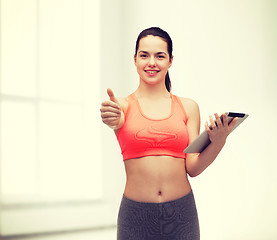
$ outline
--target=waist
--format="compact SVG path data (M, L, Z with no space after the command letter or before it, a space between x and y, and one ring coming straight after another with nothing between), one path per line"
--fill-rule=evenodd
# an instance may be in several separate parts
M187 177L187 174L185 168L185 163L184 159L167 156L150 156L141 158L128 160L124 161L127 178L124 194L126 197L136 201L149 202L161 202L170 201L181 197L187 194L191 191L191 187Z
M162 202L156 203L158 202L145 202L141 201L133 200L129 198L124 195L123 194L122 200L128 203L128 205L133 205L134 207L138 207L138 206L144 209L147 209L148 207L152 208L154 206L159 206L159 204L169 204L167 203L174 204L180 204L180 202L182 206L184 206L183 202L186 201L187 201L188 198L193 198L194 200L194 195L192 190L186 194L178 198L176 198L172 200Z

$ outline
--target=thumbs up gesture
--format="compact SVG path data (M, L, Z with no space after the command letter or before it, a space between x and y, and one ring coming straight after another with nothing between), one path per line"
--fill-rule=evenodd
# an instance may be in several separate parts
M109 88L108 87L107 92L110 99L110 100L102 102L102 105L100 109L101 113L102 121L111 128L115 130L121 128L124 123L124 114L121 109L120 104L118 100L114 95L113 91Z

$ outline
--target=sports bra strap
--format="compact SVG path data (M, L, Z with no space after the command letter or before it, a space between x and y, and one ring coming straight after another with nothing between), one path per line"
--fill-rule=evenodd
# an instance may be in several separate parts
M181 108L186 120L187 123L187 118L188 120L186 112L182 103L179 97L175 95L173 95L176 100L176 102L180 105L180 109Z

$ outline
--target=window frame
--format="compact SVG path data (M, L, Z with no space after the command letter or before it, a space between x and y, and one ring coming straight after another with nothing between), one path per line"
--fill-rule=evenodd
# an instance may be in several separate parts
M119 174L111 169L104 171L105 167L110 166L110 160L104 161L108 153L111 158L113 151L107 152L102 147L101 152L102 152L101 159L103 162L102 174L103 178L103 198L96 200L88 200L52 201L43 201L19 203L13 203L11 204L0 202L0 236L14 236L19 235L52 232L71 230L76 230L106 226L115 226L116 220L118 201L115 201L114 194L116 190L113 188L119 184L115 182L111 184L110 179L117 178ZM95 37L92 32L91 23L96 21L98 25L98 31L100 35L100 23L99 19L100 7L100 0L94 1L82 0L84 19L84 29L91 29L84 34L84 46L90 46L89 51L85 54L90 54L93 50L90 45L93 38ZM36 95L34 98L8 95L0 93L0 101L10 100L19 101L30 101L37 105L39 100ZM95 85L95 73L90 72L90 62L83 62L83 73L87 75L86 79L93 79ZM98 82L94 89L100 102L100 73L97 74ZM100 136L99 143L103 143L101 136L107 132L102 126L99 130ZM37 11L39 11L39 0L33 0L37 6ZM0 0L0 10L2 11L2 0ZM38 48L40 39L38 38L36 47ZM0 71L2 65L0 56ZM0 40L0 49L2 48L1 39ZM110 135L108 138L112 139L114 136ZM86 93L85 96L89 96L90 93ZM2 160L0 156L0 168ZM0 74L0 84L2 79ZM0 151L2 146L0 141ZM0 188L0 198L2 192ZM90 105L85 106L89 109ZM36 30L39 31L39 25ZM95 120L100 120L100 117ZM92 1L94 5L92 7ZM100 38L99 43L100 46ZM0 119L1 122L1 114Z

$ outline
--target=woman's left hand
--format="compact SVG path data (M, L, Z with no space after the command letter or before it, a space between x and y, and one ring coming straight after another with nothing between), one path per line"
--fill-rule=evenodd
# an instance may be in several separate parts
M207 121L205 124L205 128L209 136L210 140L212 143L216 143L222 145L224 145L226 141L227 136L228 136L235 125L238 119L239 118L235 118L228 124L227 116L226 114L222 114L222 121L217 113L214 114L215 118L215 120L211 115L210 118L210 124L211 122L210 128Z

